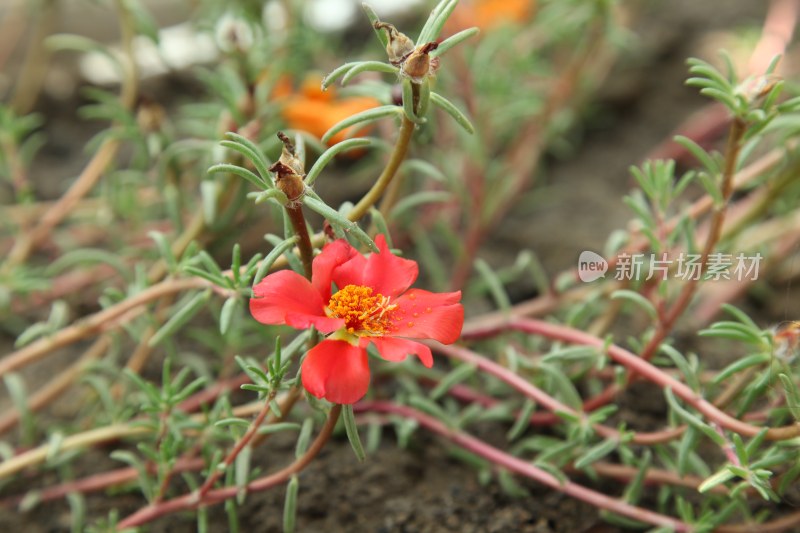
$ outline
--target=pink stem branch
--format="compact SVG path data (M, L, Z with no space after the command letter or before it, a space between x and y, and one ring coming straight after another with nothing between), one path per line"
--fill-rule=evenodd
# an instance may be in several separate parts
M585 412L574 409L562 403L517 374L508 369L481 355L461 347L452 345L443 345L429 340L428 344L439 353L475 366L484 372L495 377L508 384L526 396L553 412L561 412L580 417L585 423L588 419ZM630 441L636 444L649 445L665 442L678 437L683 433L684 428L672 428L665 430L648 433L633 433ZM621 435L616 429L600 424L592 424L592 429L603 438L619 439Z
M632 505L570 481L563 482L551 474L538 468L530 463L504 452L472 436L458 430L449 428L439 421L412 408L388 402L364 402L356 405L355 409L360 412L371 411L396 414L416 421L422 426L431 431L511 472L530 478L553 489L602 509L636 520L657 526L668 527L677 532L692 532L692 526L674 518Z
M638 356L618 346L611 344L606 349L604 340L572 328L553 324L534 319L516 319L509 323L509 328L566 342L596 347L601 350L605 348L610 358L665 389L669 388L679 397L710 420L729 430L744 436L752 437L759 433L763 428L743 422L725 413L696 393L689 387ZM800 426L795 425L768 429L766 438L770 440L784 440L800 435Z

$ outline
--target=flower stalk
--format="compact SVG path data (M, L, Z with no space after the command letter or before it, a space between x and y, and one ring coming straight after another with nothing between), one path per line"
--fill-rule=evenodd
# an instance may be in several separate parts
M355 221L359 220L369 212L370 208L377 204L387 188L395 177L400 166L406 157L415 126L409 118L403 115L401 125L396 142L385 167L371 188L353 208L347 215L348 219ZM413 83L412 88L415 95L415 100L418 100L419 90L419 84Z
M268 169L276 174L275 185L287 198L285 208L295 234L299 237L298 247L306 278L310 279L312 274L313 247L302 208L302 199L305 193L306 187L303 177L305 173L303 164L297 156L295 148L290 139L282 132L278 132L278 137L283 143L282 153L279 160Z

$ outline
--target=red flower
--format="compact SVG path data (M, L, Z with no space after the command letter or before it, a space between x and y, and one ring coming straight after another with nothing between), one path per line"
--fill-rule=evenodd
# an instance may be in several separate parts
M395 256L389 251L383 235L379 235L376 240L380 252L364 257L342 239L327 245L313 261L312 281L288 269L273 273L254 286L255 297L250 300L250 312L260 322L267 324L285 324L302 329L313 326L328 337L307 353L302 365L302 383L312 395L340 404L353 404L367 393L370 377L366 348L372 343L383 358L390 361L403 361L408 354L415 354L427 368L434 362L428 346L408 339L434 339L446 344L454 343L459 337L463 323L463 306L459 303L461 292L433 293L418 289L409 289L418 276L417 262ZM332 294L332 282L340 289Z

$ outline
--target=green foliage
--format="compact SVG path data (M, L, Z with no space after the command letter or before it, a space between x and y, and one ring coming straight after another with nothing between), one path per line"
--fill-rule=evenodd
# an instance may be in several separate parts
M362 462L366 460L366 454L362 445L352 405L346 405L342 407L342 416L348 440L354 453L359 461Z
M724 106L734 124L727 144L685 133L674 140L696 162L646 161L631 169L633 190L624 200L635 220L608 238L604 254L698 252L709 242L711 253L762 252L770 257L770 278L742 282L742 309L723 302L733 295L699 280L602 280L582 285L571 272L551 274L533 251L488 256L498 245L529 246L500 222L510 214L529 217L538 232L550 231L537 217L542 209L560 208L547 186L530 187L546 163L573 155L581 119L600 117L593 100L610 64L628 42L615 1L541 0L534 18L484 30L444 27L459 2L440 0L418 23L417 47L436 41L431 71L412 79L360 33L329 34L308 25L301 2L272 3L270 8L287 9L285 26L250 0L222 3L203 0L193 8L192 30L217 42L218 60L181 73L200 89L151 102L143 79L133 106L115 86L85 88L78 117L103 129L86 145L86 167L58 189L72 191L48 205L51 193L41 194L35 157L51 127L47 115L18 113L12 104L0 104L0 173L9 209L0 226L11 257L0 262L0 299L4 330L14 335L14 352L0 364L33 352L29 362L2 375L10 406L0 424L19 425L18 436L0 444L5 469L46 449L39 463L19 466L31 487L19 507L27 510L43 504L48 482L71 483L101 453L135 472L134 484L150 509L189 496L191 521L200 532L212 529L207 491L223 490L228 530L239 531L248 523L239 512L254 480L265 480L282 466L263 463L262 439L294 439L294 458L307 456L321 415L337 411L303 393L298 371L305 353L324 336L312 329L295 334L253 321L248 309L253 287L279 268L301 272L330 238L344 238L365 253L375 252L378 232L420 265L419 287L463 294L470 333L458 343L500 368L493 375L474 363L446 360L432 341L436 365L371 363L375 393L362 405L342 407L344 431L358 460L392 450L382 438L394 432L397 448L409 448L420 429L439 432L451 455L511 497L530 498L527 486L496 459L515 460L559 481L598 489L611 466L624 484L620 500L683 521L694 531L710 531L723 524L767 522L800 477L792 428L800 418L796 331L785 325L774 329L742 310L762 306L792 270L790 251L800 191L796 184L800 99L794 84L767 71L742 81L726 57L724 69L691 58L687 84ZM118 0L123 53L82 35L55 35L45 41L49 48L104 55L128 91L127 35L159 44L159 27L138 0ZM288 118L287 104L308 97L306 72L323 71L322 89L345 86L318 99L331 107L351 96L375 95L381 105L331 122L319 140ZM66 497L72 531L124 530L117 510L99 518L93 500L73 490ZM302 194L289 199L272 165L288 162L275 131L289 132ZM282 520L283 531L297 530L299 475L294 470L276 482L286 488ZM74 367L54 365L47 390L21 367L62 351ZM73 400L40 416L43 395L71 383ZM384 50L389 40L376 13L365 4L366 17ZM639 520L600 509L604 520L627 527L645 527ZM639 386L648 394L647 432L638 427ZM729 315L699 325L710 302ZM738 432L723 423L732 417L757 429ZM329 145L337 134L349 129L360 136ZM521 327L535 314L541 333ZM256 408L266 422L256 427L248 414ZM633 362L618 357L623 348L635 353Z
M358 125L362 125L379 120L383 118L392 117L397 117L401 111L395 106L389 105L366 110L355 114L339 122L330 128L323 136L321 140L324 142L330 141L333 136L346 129Z

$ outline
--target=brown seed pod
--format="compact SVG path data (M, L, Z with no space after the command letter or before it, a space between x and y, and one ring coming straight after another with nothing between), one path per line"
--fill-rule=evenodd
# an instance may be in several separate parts
M429 53L438 47L438 43L434 42L430 42L414 50L404 61L402 67L402 73L409 77L415 82L420 83L424 77L432 73L432 61L436 59L430 57Z

